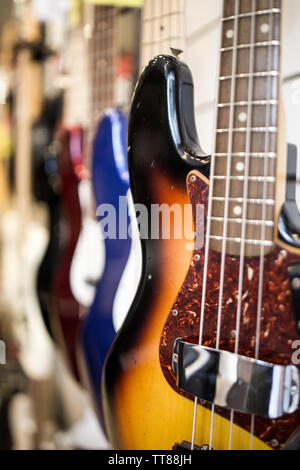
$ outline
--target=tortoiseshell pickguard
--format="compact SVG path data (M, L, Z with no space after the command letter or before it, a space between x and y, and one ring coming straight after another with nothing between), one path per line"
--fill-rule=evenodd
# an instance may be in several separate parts
M287 272L288 267L292 262L300 260L300 256L288 251L277 245L269 255L265 256L264 265L263 290L259 340L259 359L278 364L291 364L294 351L293 342L299 339L295 323L295 317L292 305L292 299ZM189 271L169 314L163 330L160 345L160 363L166 379L176 391L190 399L195 399L176 388L176 381L171 369L172 351L175 339L180 338L193 343L198 343L199 335L204 261L205 246L199 251L194 251ZM239 342L239 354L250 357L255 357L257 322L257 308L260 258L245 258L244 275ZM221 324L220 349L234 352L238 295L239 259L227 256L225 266L225 282L223 294ZM217 318L220 282L221 254L210 250L209 258L202 345L215 348L216 342ZM294 413L274 420L258 417L254 420L254 435L271 447L278 449L284 445L300 422L300 408ZM206 222L209 185L196 173L192 173L197 178L188 177L188 190L194 213L196 204L203 204ZM250 432L251 428L251 416L234 412L234 423ZM230 419L230 410L218 407L214 410L222 416ZM201 402L202 406L209 408L210 404Z

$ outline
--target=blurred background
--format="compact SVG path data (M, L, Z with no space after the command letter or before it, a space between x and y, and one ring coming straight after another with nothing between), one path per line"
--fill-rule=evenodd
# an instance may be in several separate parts
M88 254L83 247L84 267L90 289L77 289L76 266L84 243L80 242L84 227L96 222L95 210L97 203L93 181L93 162L95 135L103 116L115 116L108 109L113 109L125 116L129 112L132 93L141 70L154 55L170 52L170 47L183 49L182 59L190 66L194 78L196 119L201 145L206 152L210 153L213 131L214 100L222 4L222 0L117 0L1 0L0 9L0 449L109 449L100 412L96 403L100 396L92 386L80 337L82 326L89 312L100 273L101 249ZM286 114L288 141L300 147L300 0L283 0L282 67L283 78L282 89ZM300 203L300 165L299 161L297 198ZM94 231L94 239L89 238L85 245L92 245L97 237ZM108 168L105 178L108 183L112 177ZM137 284L136 278L131 296Z

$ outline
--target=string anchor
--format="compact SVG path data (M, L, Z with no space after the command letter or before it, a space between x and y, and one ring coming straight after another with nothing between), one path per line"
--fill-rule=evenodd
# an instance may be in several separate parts
M174 57L178 59L179 57L183 52L183 50L182 49L178 49L176 48L170 47L171 52Z

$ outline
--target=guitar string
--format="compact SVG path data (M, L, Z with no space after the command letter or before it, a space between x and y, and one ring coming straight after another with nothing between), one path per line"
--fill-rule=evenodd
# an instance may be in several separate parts
M260 337L261 321L262 300L263 292L264 268L265 253L263 243L261 243L260 252L259 282L258 287L257 319L256 321L257 325L256 330L255 353L255 359L259 358ZM272 88L271 83L272 77L268 76L267 83L267 98L268 102L266 110L266 128L267 130L265 134L265 152L269 152L270 146L270 135L269 131L270 121L270 110L271 112L269 101L272 97L271 94ZM261 241L265 240L265 223L267 214L266 213L266 203L268 188L266 177L268 173L268 159L264 156L264 172L263 195L263 212L262 217L263 223L261 229ZM255 415L252 414L251 419L250 448L250 450L253 449L253 440L255 428ZM269 41L273 39L274 19L273 13L270 13ZM269 46L268 57L268 68L272 70L273 61L272 57L273 48ZM273 8L274 4L274 0L269 0L270 8Z
M213 180L215 165L215 159L217 136L216 130L217 126L217 115L219 96L219 77L216 81L215 102L215 109L213 130L213 142L212 147L213 151L211 156L210 169L210 182L209 186L208 209L207 225L206 230L205 249L203 273L202 295L201 300L200 318L199 327L199 340L198 344L201 346L203 341L204 319L207 284L208 272L208 266L210 243L211 220L212 208L212 202L214 183L214 178ZM198 403L198 397L196 396L194 400L193 423L192 427L191 450L194 450L196 430ZM216 76L218 77L220 73L221 63L221 57L218 63L218 69ZM220 37L222 38L223 26L222 24Z
M208 208L204 261L202 293L200 315L199 336L199 345L202 345L203 341L206 296L207 292L208 269L208 265L210 254L211 214L212 216L212 202L214 187L215 157L217 141L217 131L218 107L220 87L219 77L221 69L221 54L218 63L218 69L216 85L216 105L214 122L213 143L213 150L211 158L210 181L209 187ZM234 42L232 68L231 98L230 107L230 120L232 121L233 108L235 91L235 79L236 57L237 51L236 44L238 32L238 22L239 0L235 0L234 36ZM194 405L192 436L192 449L194 448L198 402L198 398L195 396ZM212 404L211 411L210 433L209 440L209 449L212 448L213 427L214 419L214 404ZM231 165L232 141L232 131L228 146L228 164L227 173ZM220 48L221 50L224 28L224 22L221 28L221 44ZM227 178L227 186L230 185L230 178ZM226 243L226 237L223 237L223 244ZM218 325L220 322L220 316L218 312ZM230 129L234 128L231 124Z
M228 223L230 188L231 179L230 179L232 163L234 115L235 108L234 104L235 100L236 82L237 58L237 47L239 27L238 15L239 13L240 0L235 0L235 9L234 32L232 67L231 94L230 108L229 129L227 159L227 164L226 175L227 173L225 192L224 218L221 260L219 296L217 320L217 335L215 348L219 350L221 330L222 310L223 297L225 278L226 250L227 241ZM215 406L213 403L211 412L210 435L209 448L212 449L215 411Z
M243 218L241 234L240 262L239 269L238 293L237 296L238 301L235 334L235 346L234 351L238 355L239 347L241 312L244 274L245 258L245 249L247 225L248 197L249 188L248 181L250 161L249 155L251 151L252 139L252 135L251 131L252 125L252 109L253 87L254 57L255 30L256 26L256 17L255 13L256 9L256 0L252 0L252 7L251 5L252 13L251 18L250 41L249 66L248 98L247 117L247 127L245 147L245 165L244 174L245 178L243 194ZM228 449L231 450L232 446L234 411L231 409L230 416L230 425Z

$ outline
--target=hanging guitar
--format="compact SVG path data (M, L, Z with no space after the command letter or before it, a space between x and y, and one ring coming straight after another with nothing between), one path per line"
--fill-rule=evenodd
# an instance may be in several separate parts
M62 203L62 214L60 220L60 238L62 246L58 262L53 277L53 281L51 289L52 319L52 329L61 347L64 352L69 365L75 377L80 380L77 352L77 344L79 331L83 320L81 307L73 294L70 283L70 271L74 254L77 244L81 229L81 214L78 190L79 179L74 169L71 152L71 141L73 133L76 132L77 137L77 130L61 129L58 138L60 145L60 151L58 161L58 173L60 177L60 196Z
M42 61L48 54L41 39L40 27L30 16L25 13L19 28L22 33L16 46L14 73L15 93L14 103L17 103L14 126L15 132L15 164L14 168L15 192L15 202L2 218L3 258L3 299L8 298L12 320L13 335L18 345L18 360L28 380L27 394L32 406L32 417L34 421L34 427L31 431L31 448L41 448L49 437L49 424L52 418L49 413L51 394L45 392L52 379L54 351L53 344L44 324L36 292L36 279L37 271L47 244L47 230L42 222L44 209L32 199L32 144L35 148L35 141L32 134L32 126L40 115L42 99Z
M78 179L78 192L82 224L81 225L81 230L73 256L70 271L70 286L74 297L80 305L87 309L93 301L95 296L95 287L102 274L104 266L104 251L102 246L99 242L102 235L101 229L97 221L93 215L94 204L92 192L92 187L88 171L84 164L83 155L83 132L81 128L75 127L72 129L70 141L71 157L73 167Z
M49 229L49 237L47 247L40 265L38 271L36 283L36 288L42 315L49 334L53 337L53 333L51 329L51 310L50 302L51 288L53 277L58 261L60 248L59 231L60 206L58 164L59 144L55 137L56 128L59 124L61 118L62 98L59 94L57 97L45 101L40 118L35 122L32 131L32 142L34 166L33 171L33 192L37 200L45 203L48 211Z
M89 119L87 94L82 92L88 88L88 66L87 59L88 43L82 18L80 27L70 29L64 57L69 59L62 66L72 78L64 94L63 113L64 130L57 136L60 143L60 149L58 161L58 172L60 180L60 196L62 203L59 226L60 254L56 271L53 276L52 289L52 298L55 335L65 353L69 364L74 375L80 382L84 382L81 365L82 363L78 345L79 334L84 317L94 298L95 292L95 286L103 269L103 254L98 240L101 235L94 213L94 204L91 187L89 167L89 163L86 158L87 136L84 130Z
M83 326L82 335L82 343L89 380L100 420L103 424L101 393L101 374L105 359L117 330L123 321L135 293L140 273L140 249L138 240L131 241L126 235L122 238L118 237L121 225L120 219L121 211L125 203L125 210L124 227L127 233L130 220L126 214L127 208L126 197L129 191L129 180L126 145L128 119L125 113L119 108L110 108L104 111L95 134L92 157L92 181L96 203L98 208L103 204L110 204L114 209L117 216L115 240L107 237L103 240L105 255L104 269L96 287L96 294ZM102 112L108 105L112 105L115 100L111 85L114 80L115 69L113 60L114 50L109 48L110 42L115 35L117 21L123 20L117 15L115 7L105 7L97 6L95 10L95 35L93 39L94 64L107 60L107 67L102 67L94 71L95 95L93 102L95 110L94 115ZM123 206L120 207L119 197L123 197ZM105 46L101 49L96 47L100 43ZM98 242L100 247L101 238L99 237Z
M136 298L107 358L104 374L104 403L107 428L114 447L128 449L283 449L299 448L299 371L294 353L299 339L299 271L300 263L299 214L295 208L293 180L288 182L286 199L286 147L279 103L281 2L277 0L225 0L222 22L222 39L214 153L210 160L210 177L208 181L208 161L199 147L193 116L193 86L190 72L185 64L170 56L160 56L150 61L139 81L133 100L129 125L129 168L134 202L143 203L150 212L152 204L191 204L197 229L197 206L202 204L204 216L199 225L205 230L204 247L197 246L193 253L187 251L187 239L160 238L143 240L143 275ZM295 160L290 147L290 163Z

